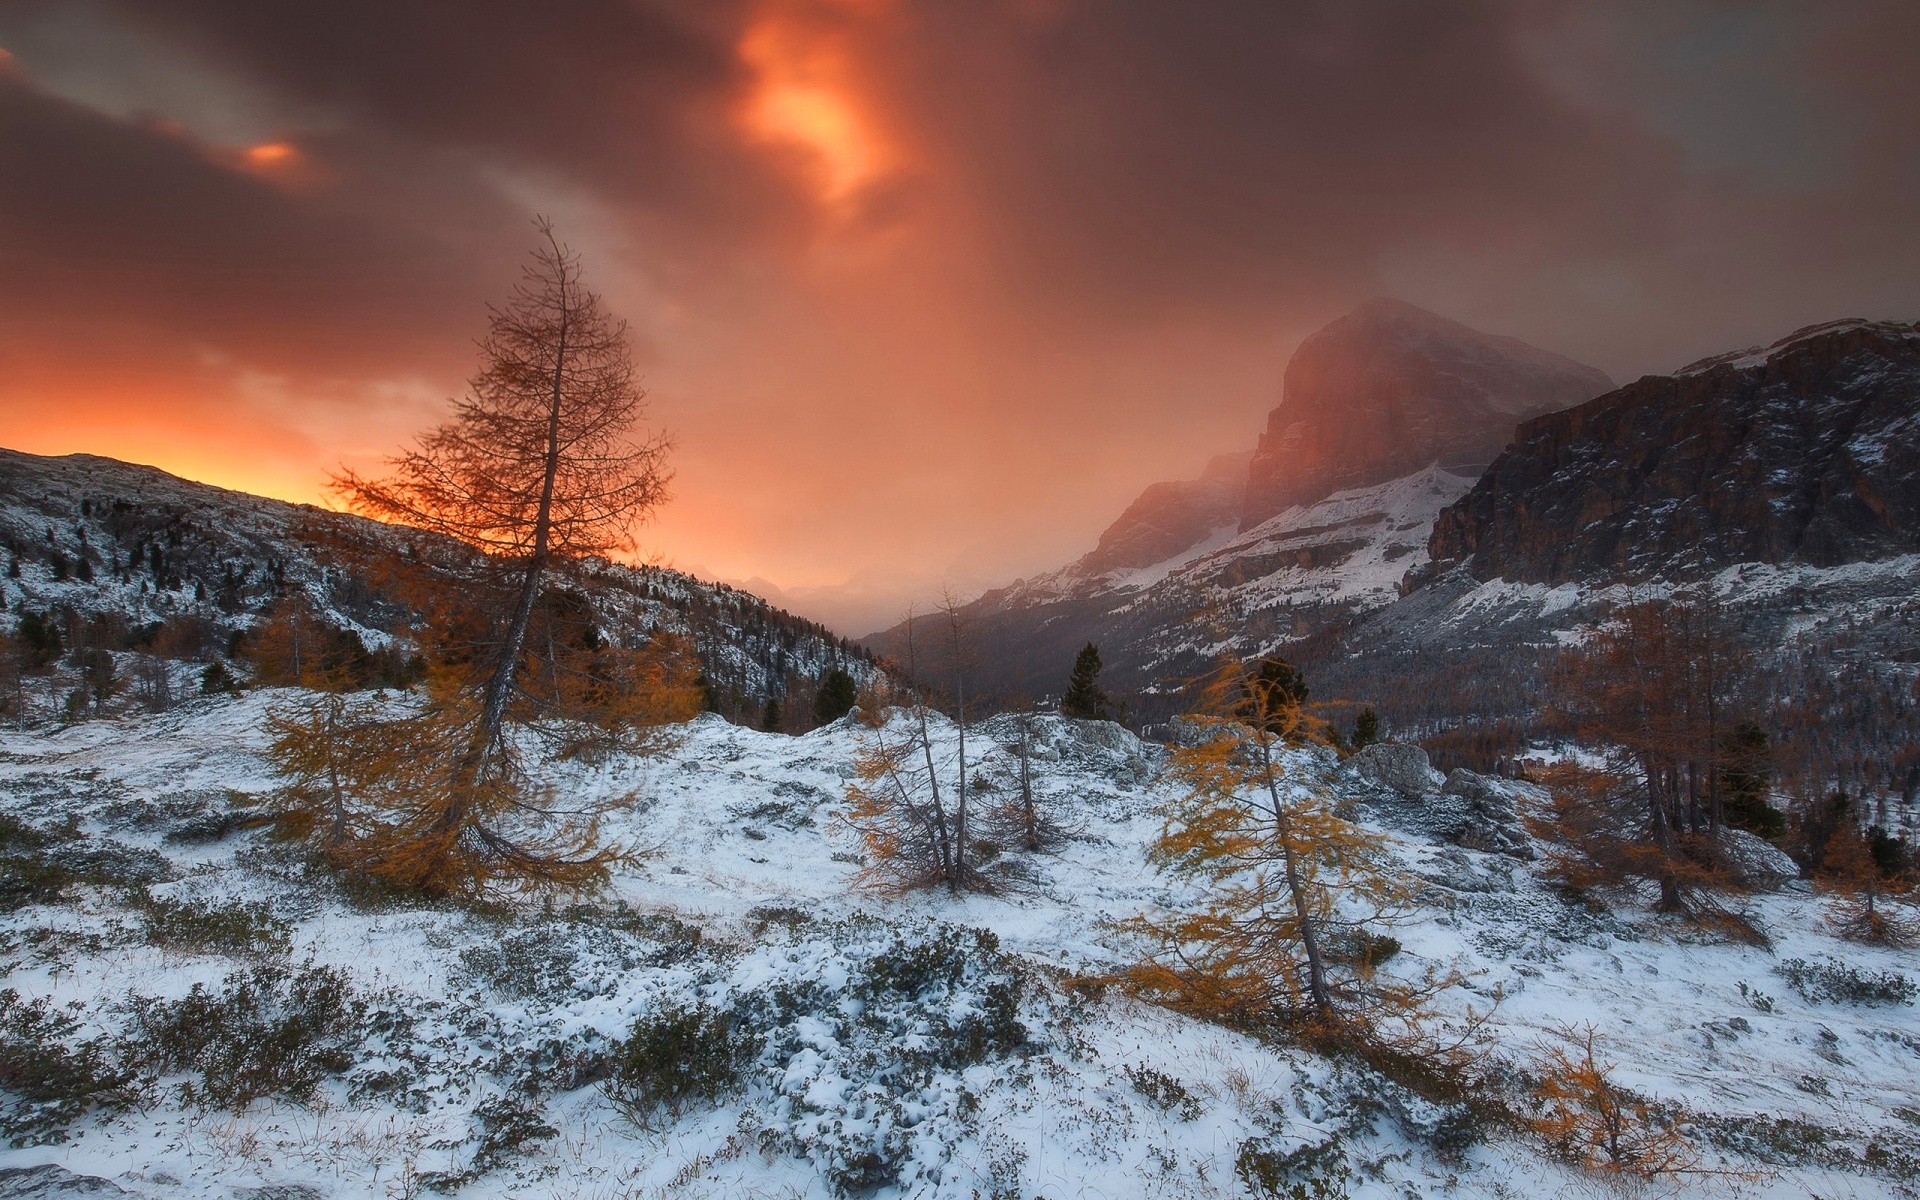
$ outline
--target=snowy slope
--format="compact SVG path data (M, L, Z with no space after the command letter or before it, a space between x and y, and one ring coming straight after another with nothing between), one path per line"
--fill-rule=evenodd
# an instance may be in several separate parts
M0 576L0 629L11 629L23 611L109 617L130 632L178 617L202 617L214 628L220 645L285 594L300 593L327 619L356 633L369 648L384 645L409 615L357 571L354 554L370 547L432 563L464 561L467 551L443 538L307 505L296 505L185 480L153 468L90 455L44 457L0 449L0 551L8 573ZM822 627L779 610L755 595L666 568L595 561L582 566L571 582L587 593L604 628L621 638L663 627L691 635L717 693L737 695L741 707L754 707L782 688L790 674L814 678L832 665L843 665L860 681L874 670L868 655Z
M68 904L31 904L0 916L0 987L70 1009L80 1022L67 1041L126 1029L130 995L168 1000L273 963L335 969L366 1007L341 1041L343 1059L306 1102L262 1100L236 1115L181 1102L182 1072L163 1074L140 1107L75 1123L70 1140L0 1151L0 1171L51 1163L145 1197L416 1196L427 1182L473 1197L795 1196L1246 1196L1236 1164L1250 1153L1329 1145L1354 1197L1562 1195L1590 1187L1507 1133L1464 1149L1448 1139L1440 1111L1359 1072L1064 980L1122 967L1135 951L1111 923L1181 897L1143 861L1158 822L1157 750L1110 726L1044 720L1038 753L1042 788L1072 811L1081 831L1058 855L1008 855L1026 882L1000 896L884 898L854 890L859 847L840 819L853 755L868 731L847 721L792 739L702 718L662 757L542 767L563 798L632 797L608 832L644 854L585 908L522 903L489 910L374 904L341 891L254 832L209 839L210 819L274 784L259 756L262 712L287 693L195 701L163 716L0 735L0 812L87 854L149 882L74 886ZM1421 838L1408 809L1304 752L1291 762L1298 781L1347 793L1427 884L1398 963L1458 962L1475 977L1449 1004L1495 1008L1496 1053L1520 1063L1559 1025L1594 1023L1626 1086L1693 1111L1769 1177L1742 1195L1911 1195L1920 1140L1920 1036L1912 1008L1809 1002L1776 973L1783 960L1841 956L1862 969L1915 972L1912 957L1845 946L1821 932L1817 901L1796 891L1751 898L1749 913L1773 938L1773 949L1703 943L1629 905L1605 914L1565 902L1527 863ZM701 1004L748 1017L760 1037L738 1091L636 1124L615 1107L590 1065L640 1019ZM134 904L140 889L183 904L261 903L286 924L283 944L244 956L166 941ZM997 745L980 765L988 785L1005 788L1011 760ZM1683 1195L1733 1195L1724 1179L1685 1180Z
M1466 492L1474 480L1431 465L1386 483L1334 492L1312 504L1291 506L1243 533L1223 522L1206 539L1151 565L1098 570L1092 559L985 594L964 609L986 671L1006 673L1010 664L1045 673L1035 690L1061 687L1074 653L1089 639L1101 645L1107 663L1106 685L1117 690L1171 691L1185 678L1206 669L1224 643L1243 655L1263 654L1313 632L1339 627L1395 601L1402 576L1426 563L1426 544L1436 515ZM867 644L887 653L899 642L899 629L867 639ZM1010 679L989 678L989 685L1007 685Z

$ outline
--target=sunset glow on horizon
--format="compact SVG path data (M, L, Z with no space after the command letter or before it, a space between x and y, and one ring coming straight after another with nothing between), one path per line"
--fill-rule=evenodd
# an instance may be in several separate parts
M376 468L462 395L487 315L519 278L536 212L554 220L611 310L630 320L652 427L675 434L673 498L642 536L647 552L722 576L880 597L834 617L846 628L951 583L968 592L1057 567L1085 552L1142 488L1253 445L1299 340L1371 295L1390 295L1631 378L1837 317L1920 314L1919 87L1900 49L1920 42L1920 9L1888 0L1852 0L1820 19L1790 5L1736 13L1710 3L1402 6L1308 0L1212 7L1078 0L725 0L693 6L642 0L550 12L479 0L452 31L438 6L349 0L324 8L103 1L79 18L55 5L9 6L0 29L0 444L35 453L103 453L276 498L323 504L330 470Z

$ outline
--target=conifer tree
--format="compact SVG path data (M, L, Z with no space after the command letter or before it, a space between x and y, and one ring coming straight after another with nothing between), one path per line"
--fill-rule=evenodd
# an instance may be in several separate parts
M380 873L395 882L432 891L471 890L487 879L565 886L595 878L609 857L571 827L556 843L538 834L540 804L524 778L507 725L524 680L529 627L550 575L590 556L632 549L634 527L666 498L665 439L631 440L644 398L635 381L625 323L608 314L582 280L579 260L543 219L537 225L542 241L512 298L491 311L481 367L451 420L427 433L391 463L391 476L374 480L343 470L334 483L351 507L364 515L448 535L482 552L485 569L472 585L483 646L447 657L429 681L430 705L446 766L434 786L413 790L417 810L405 813L388 837Z
M953 755L941 755L935 748L927 694L920 680L915 618L910 610L904 621L905 663L889 668L905 687L907 709L879 723L855 754L855 778L848 786L847 824L861 837L867 854L861 885L882 893L898 893L917 888L943 886L953 893L990 890L994 881L977 866L969 828L965 666L967 659L957 605L949 595L945 605L955 675L957 747ZM948 770L953 770L952 787L942 787Z
M1561 1043L1545 1047L1534 1067L1533 1113L1523 1120L1523 1127L1540 1138L1557 1157L1583 1169L1624 1180L1696 1175L1703 1155L1689 1141L1679 1119L1613 1081L1613 1066L1600 1059L1596 1029L1590 1024L1578 1029L1568 1027L1557 1030Z
M1916 882L1896 856L1875 855L1872 834L1886 836L1877 829L1864 833L1855 820L1848 819L1828 838L1814 882L1817 889L1831 898L1829 924L1844 938L1872 945L1909 946L1920 936L1920 920L1916 920L1911 903ZM1889 871L1881 858L1892 858L1894 869Z
M777 697L769 696L763 708L760 720L760 728L767 732L780 732L782 719L781 708Z
M417 719L397 718L369 697L348 695L337 686L267 711L268 731L273 736L266 755L286 782L277 792L277 827L282 837L311 842L333 866L347 868L358 865L355 845L374 832L384 811L405 806L409 791L426 785L434 748L417 737L423 730Z
M113 655L107 650L90 646L81 654L81 670L86 693L91 699L94 712L96 716L103 712L107 703L122 689L123 681L118 677Z
M18 661L21 669L28 672L43 671L57 661L64 651L57 622L51 616L28 611L21 615L16 629Z
M1732 696L1746 665L1710 602L1686 599L1623 605L1558 666L1555 689L1557 706L1579 735L1611 756L1608 773L1617 782L1631 781L1639 789L1640 815L1628 823L1622 813L1603 814L1623 852L1613 859L1659 884L1661 911L1691 912L1703 889L1718 881L1719 831L1727 823L1722 785L1729 733L1735 725Z
M1737 724L1728 737L1721 770L1725 814L1728 825L1749 831L1769 840L1777 838L1786 831L1786 816L1767 802L1772 780L1771 748L1769 736L1761 726L1750 720Z
M1186 718L1197 737L1172 751L1168 770L1183 792L1166 810L1164 827L1149 856L1158 869L1202 885L1207 899L1199 908L1140 918L1131 927L1154 947L1148 958L1130 973L1136 987L1202 1015L1251 1028L1279 1028L1340 1045L1408 1047L1423 1042L1423 1010L1433 995L1461 981L1457 974L1429 969L1416 978L1395 977L1379 969L1395 943L1373 931L1407 910L1411 897L1388 864L1382 840L1346 820L1286 756L1287 743L1320 737L1324 730L1300 705L1297 673L1227 661L1204 690L1202 708ZM1439 1062L1447 1048L1429 1045Z
M1083 719L1110 720L1108 695L1099 687L1098 680L1103 668L1100 652L1096 644L1089 642L1077 654L1066 690L1060 702L1061 715Z
M1378 715L1373 708L1366 708L1357 716L1350 744L1357 751L1380 740L1380 728Z
M837 665L828 670L820 681L814 703L814 718L816 725L824 725L844 717L857 703L857 688L852 676L843 668Z

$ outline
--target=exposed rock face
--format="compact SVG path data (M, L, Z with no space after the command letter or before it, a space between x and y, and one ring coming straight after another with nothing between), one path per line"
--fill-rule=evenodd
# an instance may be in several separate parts
M1392 800L1379 815L1403 828L1467 848L1529 861L1537 855L1522 825L1516 800L1525 785L1485 777L1460 768L1443 777L1431 767L1427 753L1418 746L1379 742L1356 753L1341 766L1339 773L1362 787L1389 794Z
M1650 376L1565 412L1539 417L1519 427L1514 444L1463 499L1441 514L1428 547L1436 568L1463 560L1475 578L1549 584L1703 574L1734 563L1800 563L1823 568L1920 552L1920 324L1848 320L1804 329L1769 347L1709 359L1669 376Z
M1151 484L1102 535L1095 550L1083 557L1072 569L1092 577L1116 570L1149 566L1173 557L1238 521L1251 452L1215 456L1197 480Z
M1721 849L1723 860L1739 882L1746 886L1767 890L1776 889L1799 877L1798 865L1786 853L1747 830L1727 828L1721 831Z
M1248 530L1294 504L1311 504L1339 489L1371 486L1434 464L1477 472L1501 453L1518 421L1583 402L1613 387L1605 373L1511 338L1485 334L1399 301L1375 299L1314 334L1299 347L1286 370L1282 403L1273 410L1250 465L1239 527Z
M1458 798L1464 811L1451 839L1458 844L1470 848L1526 860L1534 859L1535 852L1522 827L1512 787L1464 769L1455 769L1448 777L1442 789L1442 796Z
M1434 516L1462 495L1505 444L1519 417L1590 398L1612 386L1602 373L1507 338L1485 335L1400 302L1377 300L1336 321L1303 343L1288 371L1285 396L1256 455L1218 457L1199 481L1153 485L1103 534L1098 547L1075 564L986 593L964 608L980 664L977 685L1044 694L1063 688L1073 656L1089 639L1101 645L1108 688L1137 694L1136 715L1162 720L1180 709L1165 698L1210 669L1223 646L1247 657L1344 628L1362 614L1395 604L1408 571L1423 568ZM899 658L905 653L903 626L862 638L870 648Z
M113 1197L135 1197L133 1193L104 1178L76 1174L55 1163L38 1166L0 1169L0 1200L79 1200L85 1196L101 1200Z
M1342 769L1346 772L1391 791L1404 798L1415 799L1439 791L1443 777L1431 767L1426 751L1417 746L1384 742L1367 746L1347 760Z

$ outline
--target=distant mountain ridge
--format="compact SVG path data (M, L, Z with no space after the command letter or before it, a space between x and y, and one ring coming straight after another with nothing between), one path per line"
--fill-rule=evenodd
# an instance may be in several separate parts
M183 615L203 616L225 639L289 592L303 592L324 617L375 647L386 642L407 615L351 566L355 546L371 545L422 558L470 552L445 538L348 514L236 492L174 476L155 468L87 454L47 457L0 449L0 549L6 553L8 575L0 576L1 624L12 625L25 610L108 617L131 631ZM614 635L639 637L662 624L691 636L718 701L746 713L785 691L793 678L812 679L836 663L865 679L874 669L869 653L813 622L787 614L749 593L663 568L594 561L568 573L567 585L586 591L603 628Z
M1509 449L1462 500L1439 516L1429 549L1437 570L1459 562L1476 578L1555 584L1708 574L1738 563L1802 563L1823 568L1920 552L1920 324L1847 320L1804 328L1768 346L1705 359L1669 376L1649 376L1584 404L1521 424Z
M1401 301L1369 301L1305 340L1286 369L1284 394L1253 452L1216 456L1199 479L1150 485L1103 534L1094 550L1060 570L988 592L966 609L986 659L999 655L1034 675L1020 686L1044 692L1087 639L1101 644L1112 683L1126 689L1171 690L1222 645L1258 649L1343 626L1360 613L1392 604L1408 568L1424 565L1432 522L1506 446L1517 419L1590 398L1612 386L1605 373L1513 339L1484 334ZM898 626L865 639L881 653L899 653L903 631Z
M1304 340L1286 367L1282 400L1270 414L1250 464L1239 526L1248 530L1294 504L1312 504L1335 491L1387 482L1435 463L1457 474L1477 474L1505 448L1516 422L1577 404L1614 387L1606 373L1509 337L1485 334L1402 301L1374 298Z

